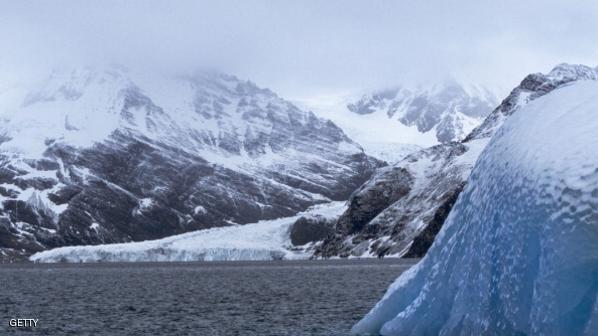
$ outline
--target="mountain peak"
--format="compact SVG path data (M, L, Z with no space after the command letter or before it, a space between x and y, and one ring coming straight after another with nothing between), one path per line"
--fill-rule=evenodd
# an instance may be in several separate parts
M0 117L6 120L0 130L7 140L0 144L4 150L14 151L37 158L42 156L49 144L58 142L77 147L88 147L97 142L105 139L116 130L122 130L184 149L194 154L203 154L207 151L225 155L264 154L269 151L270 144L254 152L249 143L254 141L253 137L268 136L291 124L307 125L314 116L299 109L289 102L279 97L269 89L261 88L251 81L241 80L234 76L212 71L200 71L183 75L165 75L158 73L142 73L114 66L54 70L41 84L26 89L9 105L3 106ZM330 129L345 141L352 142L333 124ZM355 145L355 151L360 151L359 147Z
M482 138L490 138L502 124L506 118L511 115L522 106L529 102L569 83L584 80L598 80L598 69L583 65L562 63L553 68L548 74L537 73L529 74L521 82L484 121L482 124L477 127L466 137L464 141Z
M498 101L491 91L479 86L462 84L453 79L439 83L427 85L419 85L415 87L401 86L380 90L364 95L357 101L347 105L348 110L359 115L380 114L386 115L388 119L394 119L404 126L416 128L419 133L433 132L438 142L447 142L460 140L472 129L480 123L492 110L496 105Z
M598 80L598 69L590 67L585 65L579 64L575 64L561 63L554 67L547 75L547 77L553 80L558 81L588 80Z

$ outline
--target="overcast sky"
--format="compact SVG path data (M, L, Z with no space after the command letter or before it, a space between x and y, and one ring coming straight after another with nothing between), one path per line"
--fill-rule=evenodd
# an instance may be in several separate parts
M345 1L158 1L8 1L0 1L0 75L7 80L30 72L47 71L53 67L114 62L133 67L171 71L185 71L202 66L213 66L268 87L290 98L386 86L404 82L426 82L453 76L475 83L510 88L529 72L546 71L559 62L598 64L598 1Z

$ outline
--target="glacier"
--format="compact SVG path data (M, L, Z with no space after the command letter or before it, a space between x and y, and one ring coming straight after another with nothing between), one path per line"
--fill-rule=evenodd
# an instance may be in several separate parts
M465 189L461 194L427 255L414 267L400 276L376 305L351 331L355 334L409 335L598 335L598 149L598 84L594 81L580 81L565 85L529 103L511 116L497 132L478 159Z
M31 261L44 263L63 262L161 262L184 261L219 261L276 260L307 259L312 255L308 252L311 244L303 246L292 246L289 234L292 224L301 217L319 215L327 218L337 216L346 208L344 202L338 201L315 206L294 216L270 220L263 220L256 223L206 229L168 237L161 239L138 242L84 246L73 246L56 248L37 253L30 257Z

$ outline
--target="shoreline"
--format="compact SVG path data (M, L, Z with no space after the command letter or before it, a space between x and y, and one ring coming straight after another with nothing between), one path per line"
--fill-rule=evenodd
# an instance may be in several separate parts
M186 266L209 267L297 267L306 266L310 267L317 266L327 267L334 266L353 266L361 264L365 266L370 265L414 265L422 259L416 258L336 258L334 259L312 259L290 260L248 260L226 261L177 261L139 262L135 261L127 262L81 262L75 263L67 262L45 263L40 262L24 261L2 264L2 268L65 268L88 267L120 267L124 266L131 267L161 266L168 267Z

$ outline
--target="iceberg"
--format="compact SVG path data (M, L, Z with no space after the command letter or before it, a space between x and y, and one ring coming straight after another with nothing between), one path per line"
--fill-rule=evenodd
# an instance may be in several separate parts
M395 281L383 297L367 315L352 328L353 334L397 335L598 335L598 82L580 81L565 86L531 102L508 119L495 135L480 156L466 186L425 258Z
M290 237L291 226L302 216L320 215L326 218L338 216L346 207L343 201L339 201L315 206L294 216L270 220L263 220L256 223L207 229L168 237L161 239L128 243L62 247L37 253L29 257L31 261L44 263L63 262L161 262L184 261L226 261L259 260L306 259L311 256L309 251L310 243L303 246L293 246Z

